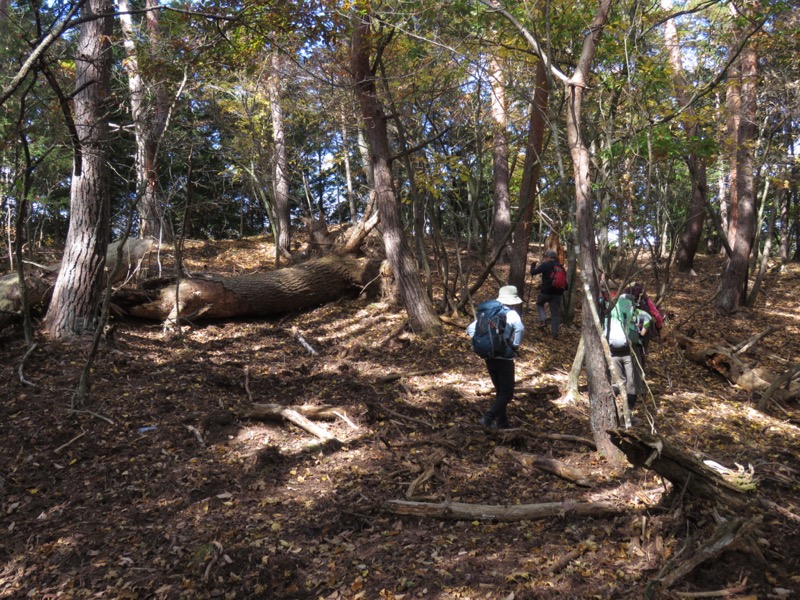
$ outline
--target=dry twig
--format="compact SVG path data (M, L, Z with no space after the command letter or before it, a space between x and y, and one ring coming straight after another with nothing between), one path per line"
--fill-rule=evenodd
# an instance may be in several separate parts
M34 386L35 384L26 380L23 371L25 362L37 347L39 345L34 342L26 352L20 364L18 369L19 377L20 381L23 385Z

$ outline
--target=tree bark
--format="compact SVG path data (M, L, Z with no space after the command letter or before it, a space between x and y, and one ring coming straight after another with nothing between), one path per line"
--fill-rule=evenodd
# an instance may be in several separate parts
M735 244L736 230L738 223L738 186L739 172L738 149L739 143L741 111L741 61L736 61L729 66L726 93L725 110L727 115L726 124L727 143L726 147L729 164L728 173L728 196L725 210L721 210L727 237L731 246ZM736 44L734 40L729 46L729 52L734 51ZM731 5L730 10L735 13L735 9Z
M369 4L361 0L355 3L356 10L353 14L353 24L351 58L351 67L356 93L366 128L375 183L375 193L381 223L386 255L398 284L400 294L412 328L417 333L434 334L440 331L442 326L433 306L422 285L414 258L405 236L398 203L393 190L386 116L377 94L375 75L370 67L371 23ZM363 13L363 17L357 17L356 12Z
M109 233L109 222L108 105L111 60L112 4L109 0L87 0L83 15L86 19L81 25L76 52L76 92L73 98L76 127L81 151L74 159L70 206L70 222L64 256L50 306L42 325L43 332L54 340L65 340L91 330L96 322L99 303L103 287L103 270ZM101 14L110 15L105 17L95 17Z
M576 204L576 216L580 254L580 266L584 283L584 294L582 324L582 336L584 340L585 359L590 405L590 425L599 451L612 462L619 463L622 457L611 441L608 432L617 426L615 396L607 374L609 367L607 363L600 335L593 313L597 311L597 300L599 292L594 231L594 216L591 192L590 161L589 151L583 140L581 110L583 93L586 87L597 44L611 8L612 0L601 0L589 34L585 38L578 66L567 84L567 132L575 182ZM594 305L595 311L590 307L590 303Z
M755 224L755 189L753 169L752 149L756 133L756 109L757 57L755 49L748 46L742 50L739 60L741 76L741 91L736 159L738 208L738 215L732 247L733 253L722 276L721 289L716 302L717 309L724 315L729 315L736 311L740 305L745 303L748 278L749 259L752 248Z
M201 317L206 318L261 317L278 315L315 306L338 299L346 295L356 295L369 285L377 286L380 262L348 256L328 256L297 266L274 271L229 277L216 277L205 279L182 279L179 285L177 306L175 285L162 289L157 299L141 303L140 295L119 305L135 317L175 322L179 318Z
M518 290L524 290L527 271L527 260L534 210L534 202L538 192L537 182L541 168L541 158L546 128L546 117L549 94L549 83L544 64L540 59L536 68L534 98L530 111L527 140L519 202L520 215L515 228L509 271L509 284L516 286Z
M279 266L279 255L290 256L290 212L288 168L283 111L281 103L282 93L281 79L282 77L280 56L273 52L270 56L270 71L267 84L271 112L273 140L274 147L272 168L273 180L273 196L275 207L274 212L277 223L278 237L276 241L276 266Z
M142 49L137 47L136 41L137 37L131 14L126 14L130 10L128 0L120 0L120 23L123 34L126 57L124 64L128 77L131 111L136 141L136 159L137 193L141 195L139 206L140 219L139 238L151 237L171 244L174 238L172 227L165 219L163 208L158 195L159 179L157 161L158 147L166 126L169 112L169 105L164 86L157 82L146 82L141 70L139 60ZM159 5L157 0L147 0L144 20L152 51L160 43L159 20ZM148 84L153 92L153 100L147 104Z
M496 58L490 58L491 110L493 124L493 139L492 152L493 174L493 192L494 198L492 231L493 251L498 254L500 264L508 261L510 252L506 241L508 238L507 233L511 225L511 216L509 182L509 150L507 128L507 109L506 105L504 73L499 62Z
M702 140L702 132L696 112L690 102L690 96L683 66L676 22L674 18L670 18L665 23L664 35L670 64L672 68L672 78L677 99L681 106L686 108L681 122L686 136L689 150L686 161L691 177L692 193L688 214L680 240L676 256L676 260L679 271L690 272L693 267L693 262L703 230L706 212L707 172L705 158L699 156L696 147ZM672 0L661 0L662 9L669 14L672 10L673 4Z

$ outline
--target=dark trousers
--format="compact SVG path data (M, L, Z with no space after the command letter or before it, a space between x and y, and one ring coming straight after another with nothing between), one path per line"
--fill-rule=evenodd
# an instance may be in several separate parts
M513 360L507 359L486 359L487 368L495 389L495 399L486 416L496 421L499 426L506 426L508 422L506 407L513 397L515 384L515 364Z
M537 298L536 305L540 322L544 324L547 316L545 308L546 303L550 307L551 327L551 333L554 338L557 337L559 330L562 299L562 295L551 295L540 292Z

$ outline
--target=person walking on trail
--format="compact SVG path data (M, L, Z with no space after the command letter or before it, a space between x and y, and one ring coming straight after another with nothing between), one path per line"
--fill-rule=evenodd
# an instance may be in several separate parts
M638 395L646 393L644 365L645 361L645 352L644 341L653 322L652 317L645 311L638 308L632 295L628 294L620 294L609 310L609 303L602 297L600 303L604 313L604 333L609 345L614 366L625 387L626 399L630 412L634 408Z
M647 352L651 338L655 335L660 338L660 331L663 326L663 317L654 302L645 293L644 284L635 282L625 289L625 293L631 295L636 307L650 315L652 322L648 335L643 336L642 342L645 353Z
M545 260L537 266L537 261L533 262L530 270L531 276L542 275L540 290L536 302L540 329L545 330L547 315L545 305L549 305L551 324L551 334L553 339L557 339L559 331L562 297L566 287L566 276L563 265L557 261L557 253L553 250L548 250L545 254ZM563 279L564 283L559 285L554 281ZM560 269L562 276L556 277Z
M490 332L494 331L501 339L492 343L495 349L489 354L484 354L485 362L495 390L495 398L490 408L478 422L483 426L492 429L509 429L509 423L506 409L513 397L515 385L515 365L514 356L516 356L523 337L524 327L520 316L515 308L523 302L515 286L505 286L500 288L497 300L484 303L478 306L478 318L467 327L467 333L473 340L473 345L477 353L479 343L476 339L486 334L485 313L491 312Z

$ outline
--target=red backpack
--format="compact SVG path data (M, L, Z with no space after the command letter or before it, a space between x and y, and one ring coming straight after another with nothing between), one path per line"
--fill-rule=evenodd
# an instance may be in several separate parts
M650 298L646 297L645 299L648 307L647 312L652 316L656 329L661 329L663 326L663 318L656 306Z
M552 271L550 281L553 288L563 291L568 289L567 272L561 264L556 263Z

